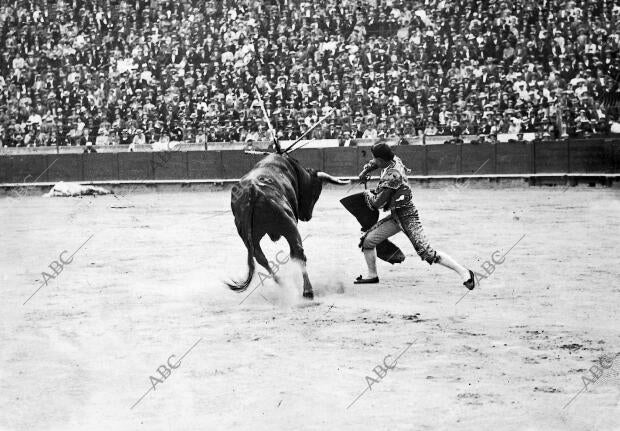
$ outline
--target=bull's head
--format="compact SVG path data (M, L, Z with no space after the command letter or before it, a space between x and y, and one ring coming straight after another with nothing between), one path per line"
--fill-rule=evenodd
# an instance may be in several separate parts
M322 191L322 186L325 181L334 184L345 185L350 182L347 180L341 180L330 175L324 172L317 171L313 169L302 168L309 176L300 182L300 192L298 205L299 213L299 219L303 221L307 221L311 219L314 206L318 200Z

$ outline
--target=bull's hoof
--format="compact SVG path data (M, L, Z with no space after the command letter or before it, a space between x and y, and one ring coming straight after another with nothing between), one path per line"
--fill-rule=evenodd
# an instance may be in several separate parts
M303 294L303 296L305 299L312 300L314 299L314 295L312 291L304 291Z

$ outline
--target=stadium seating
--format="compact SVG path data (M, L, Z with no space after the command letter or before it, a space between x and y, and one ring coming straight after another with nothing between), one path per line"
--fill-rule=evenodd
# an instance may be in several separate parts
M311 135L318 139L335 138L344 140L394 136L518 133L538 133L540 137L583 136L608 133L610 121L617 121L620 111L619 3L615 0L525 0L517 2L490 0L363 1L229 0L3 0L0 4L0 141L1 146L105 145L175 141L208 142L266 140L267 134L254 88L261 93L267 109L282 139L297 137L333 107L337 111Z

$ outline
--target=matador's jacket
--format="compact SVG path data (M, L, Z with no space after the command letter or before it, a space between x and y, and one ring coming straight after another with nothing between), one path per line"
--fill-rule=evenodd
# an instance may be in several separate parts
M382 209L386 211L391 211L391 215L381 220L365 234L360 245L364 249L366 244L380 240L383 231L389 234L390 230L386 223L397 223L401 230L408 236L420 258L431 264L438 261L437 253L430 246L424 234L417 210L412 200L412 192L408 182L407 174L409 169L405 167L400 158L395 156L391 162L381 173L379 182L375 190L365 192L366 203L370 209ZM365 240L370 236L376 241L370 241Z
M412 193L408 183L407 174L408 169L404 165L399 157L394 156L392 162L382 171L379 182L375 190L365 192L366 204L372 209L382 209L386 211L409 206L413 206L412 199Z

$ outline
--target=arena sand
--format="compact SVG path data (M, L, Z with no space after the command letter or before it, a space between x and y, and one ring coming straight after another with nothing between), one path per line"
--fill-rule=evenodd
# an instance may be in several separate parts
M619 190L583 188L415 189L415 200L431 244L486 275L481 267L509 251L502 263L469 295L452 273L419 260L402 234L394 238L408 258L402 265L380 264L381 284L354 288L351 281L364 270L357 222L338 204L347 187L324 190L311 222L300 224L317 299L312 304L301 300L301 289L290 262L281 269L288 286L280 288L268 280L248 297L225 289L223 281L246 274L246 251L234 228L227 191L139 193L118 197L0 199L2 287L3 299L0 306L0 376L0 430L289 430L620 430L620 358L595 381L590 371L602 355L620 354ZM24 302L43 282L42 274L64 249L63 261L87 240L68 265L23 306ZM267 255L285 260L287 245L262 241ZM166 362L176 366L165 380L156 370ZM391 364L400 353L396 366L386 372L378 365ZM593 381L584 391L584 377Z

